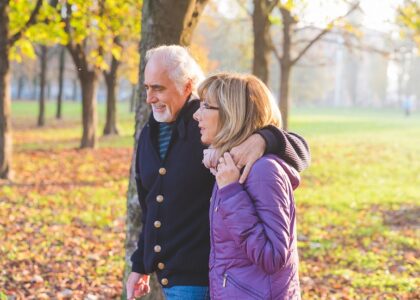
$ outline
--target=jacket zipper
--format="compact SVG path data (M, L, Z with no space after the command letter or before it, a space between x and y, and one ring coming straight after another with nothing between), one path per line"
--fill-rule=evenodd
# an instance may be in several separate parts
M215 261L215 257L214 242L213 227L213 217L214 212L213 211L213 207L216 203L216 199L217 199L215 196L217 195L217 191L214 193L214 198L213 196L213 192L212 194L210 202L210 231L211 245L213 248L213 264ZM213 292L211 288L210 287L211 295L212 293L211 298L213 298Z
M247 293L257 298L258 299L263 299L263 297L261 295L249 288L244 286L233 279L233 277L228 275L226 272L224 275L223 282L223 286L225 289L227 282L227 280L228 276L229 276L231 283L238 288L243 290Z

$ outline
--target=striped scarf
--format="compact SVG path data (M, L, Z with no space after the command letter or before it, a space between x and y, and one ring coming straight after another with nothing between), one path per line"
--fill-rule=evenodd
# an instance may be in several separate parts
M162 160L164 159L170 142L172 131L172 124L170 123L159 123L159 140L158 138L159 146L159 153Z

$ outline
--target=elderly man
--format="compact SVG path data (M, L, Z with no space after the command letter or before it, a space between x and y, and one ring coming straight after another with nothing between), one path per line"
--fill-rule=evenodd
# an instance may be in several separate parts
M143 229L138 242L138 247L131 257L133 265L126 286L128 299L141 296L150 291L148 274L155 272L167 299L209 299L208 288L209 230L209 201L214 182L214 178L202 163L204 147L201 143L199 129L193 115L199 106L199 102L193 94L203 77L201 69L185 48L173 45L154 48L147 52L144 85L147 92L147 102L152 108L152 115L140 134L136 160L136 178L139 200L143 213L142 223ZM306 169L310 159L309 151L305 141L300 137L273 127L264 129L250 137L244 144L232 149L231 153L238 167L245 167L241 181L243 181L252 164L266 151L277 154L298 170Z

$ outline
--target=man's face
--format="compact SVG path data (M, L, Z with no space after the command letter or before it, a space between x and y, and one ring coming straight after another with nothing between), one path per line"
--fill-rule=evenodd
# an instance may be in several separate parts
M147 93L147 103L151 104L154 118L159 122L171 122L175 121L180 111L184 105L191 91L191 84L189 83L183 88L183 92L180 92L176 87L175 83L170 79L165 66L161 62L161 58L157 55L153 55L147 63L145 70L145 78L144 83Z

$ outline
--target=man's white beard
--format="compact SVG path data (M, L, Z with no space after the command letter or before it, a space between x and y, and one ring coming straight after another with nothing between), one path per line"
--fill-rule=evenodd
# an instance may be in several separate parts
M152 106L153 115L156 121L159 122L170 122L172 118L171 114L168 108L169 107L165 107L165 108L164 112L155 112Z

